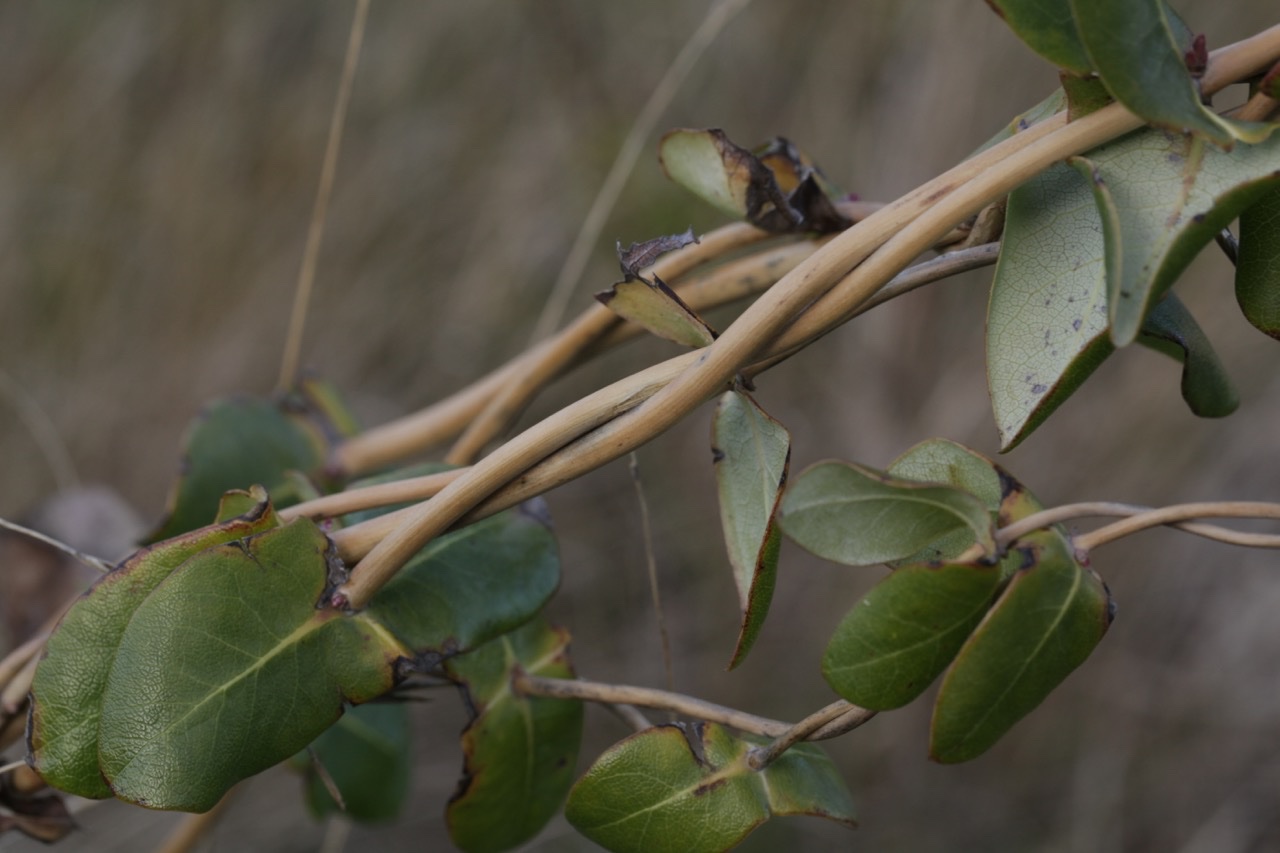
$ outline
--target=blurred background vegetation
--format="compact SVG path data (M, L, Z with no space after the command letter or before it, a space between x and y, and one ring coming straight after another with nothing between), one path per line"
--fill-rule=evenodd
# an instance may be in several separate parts
M352 2L0 2L0 514L18 519L70 486L108 485L148 524L160 514L185 425L207 400L273 388L353 7ZM430 3L374 2L349 114L304 352L306 365L343 388L366 423L377 423L450 393L524 348L564 256L632 120L709 5L705 2L545 0ZM1280 849L1280 585L1274 557L1158 531L1101 551L1094 563L1119 600L1118 620L1092 659L988 756L945 769L926 761L927 701L887 715L828 747L853 789L863 825L855 835L811 819L780 820L757 833L744 849L1216 851ZM743 145L785 134L813 156L837 184L867 200L890 200L953 164L1057 82L978 0L754 0L707 51L667 111L606 227L574 300L575 311L617 277L612 243L719 224L716 215L664 180L653 155L657 134L671 126L720 126ZM1185 500L1276 499L1275 425L1280 418L1280 348L1244 324L1233 304L1228 262L1210 250L1178 286L1240 384L1242 409L1225 422L1197 421L1180 402L1177 365L1144 350L1120 352L1026 444L1000 460L1048 504L1100 498L1160 504ZM639 451L675 655L676 689L792 720L830 700L817 666L826 638L847 608L882 572L834 568L786 547L771 618L745 666L724 672L736 636L737 603L720 537L708 443L709 409ZM759 380L759 400L794 432L793 472L828 456L882 466L918 440L941 435L995 453L983 368L986 271L930 288L875 311ZM589 678L659 686L664 682L635 495L623 461L548 496L561 538L565 581L550 616L572 628L579 672ZM455 738L465 719L454 696L443 693L419 709L414 797L398 825L358 832L349 844L424 850L446 845L441 814L461 764ZM252 781L211 836L211 849L312 850L327 832L304 814L296 781L279 769ZM84 810L67 850L145 849L176 820L109 803ZM554 386L529 416L533 418L675 350L653 340L601 359ZM1275 22L1270 2L1176 3L1214 48ZM592 708L581 768L626 731L610 715ZM560 820L530 850L587 849ZM10 587L4 609L14 633L28 594ZM0 850L35 846L6 836Z

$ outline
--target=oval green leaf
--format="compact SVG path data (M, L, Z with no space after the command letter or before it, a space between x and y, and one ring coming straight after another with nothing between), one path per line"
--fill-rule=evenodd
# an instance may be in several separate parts
M1093 69L1076 27L1068 0L987 0L988 4L1026 45L1051 63L1076 75L1088 75Z
M297 519L289 525L199 552L161 582L136 609L116 652L102 700L99 759L103 774L117 797L149 807L201 812L211 808L237 782L287 758L310 743L341 716L345 704L368 701L392 689L398 662L412 653L365 614L352 616L316 606L330 584L330 543L309 519Z
M1251 205L1240 216L1239 251L1235 282L1235 290L1238 303L1246 319L1254 326L1271 337L1280 339L1280 189L1273 189Z
M461 735L465 761L459 787L447 806L446 816L452 841L467 853L509 850L533 838L560 809L574 779L583 726L583 708L581 702L538 697L518 697L509 687L515 668L543 677L571 678L575 675L568 657L568 632L550 627L539 619L448 662L448 673L463 689L474 718Z
M319 818L338 812L355 821L370 823L390 821L399 815L408 794L410 775L410 734L408 706L401 702L390 701L369 703L349 708L339 720L316 739L307 751L297 756L305 771L305 794L310 812ZM334 800L322 777L322 772L327 774L342 798L341 808Z
M916 564L900 566L871 590L846 616L829 641L822 663L823 676L837 693L855 704L874 710L890 710L909 703L925 690L950 663L996 597L1002 576L1001 566L977 563Z
M1111 623L1111 596L1098 576L1078 562L1067 539L1055 529L1033 533L1018 542L1010 554L1022 563L1010 583L959 652L943 681L934 709L931 731L930 756L943 764L969 760L983 753L1036 706L1091 654Z
M972 494L980 499L991 513L997 512L1001 499L1002 484L997 468L990 460L959 444L948 440L935 438L927 440L910 448L890 464L886 473L901 478L950 486ZM949 559L958 556L973 544L973 539L967 529L956 531L930 544L908 558L905 562L922 562Z
M990 514L980 498L959 489L898 478L853 463L824 461L808 468L784 494L779 524L788 536L815 555L847 565L872 565L910 557L943 537L965 529L987 556L995 553L994 532Z
M1095 185L1106 187L1111 203L1100 205L1108 254L1108 300L1112 340L1118 347L1133 342L1150 310L1200 250L1245 209L1280 184L1280 135L1254 145L1239 144L1228 153L1197 139L1153 130L1139 131L1088 153Z
M763 771L750 770L746 759L753 742L735 737L720 725L695 723L687 731L677 726L660 726L632 736L608 749L572 789L565 813L570 823L590 840L617 853L709 853L731 849L772 814L821 816L854 827L851 797L829 759L813 745L795 746ZM699 747L696 753L688 740L693 738Z
M989 390L1002 450L1014 448L1072 394L1114 349L1107 334L1108 324L1102 226L1088 180L1068 166L1056 164L1028 181L1010 194L1002 246L991 289L987 322L987 369Z
M102 701L110 669L135 610L154 589L179 566L206 549L242 539L276 527L279 523L263 491L256 488L253 493L228 494L219 514L227 517L219 523L139 550L98 581L63 616L48 641L32 685L28 739L32 765L48 784L65 792L91 798L104 798L112 795L98 767L99 733Z
M165 540L209 523L222 495L229 490L246 488L255 483L264 485L280 506L288 505L292 490L285 472L319 473L325 465L331 446L354 425L332 389L322 383L306 382L293 393L276 400L236 398L211 403L190 426L183 441L181 472L169 495L165 518L148 538L149 543Z
M1185 49L1179 42L1165 0L1070 0L1077 31L1091 64L1116 100L1149 123L1180 134L1193 133L1222 146L1229 146L1235 141L1258 142L1269 133L1265 126L1229 120L1219 116L1201 102L1201 93L1186 63Z
M1181 301L1170 291L1152 310L1144 322L1138 341L1183 363L1181 393L1192 412L1201 417L1224 417L1234 412L1239 404L1239 397L1219 357L1201 328Z
M523 624L538 613L558 588L560 573L558 552L542 500L534 500L433 540L402 569L371 601L365 612L385 626L418 654L454 654L470 650Z
M720 398L713 421L712 444L722 525L742 614L741 629L729 667L733 669L745 658L763 625L775 587L780 537L775 520L781 495L789 470L790 436L785 427L771 417L747 394L730 390Z

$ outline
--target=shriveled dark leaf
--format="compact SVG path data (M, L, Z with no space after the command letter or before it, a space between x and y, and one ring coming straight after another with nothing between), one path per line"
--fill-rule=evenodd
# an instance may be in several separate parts
M662 255L699 242L690 226L684 233L654 238L645 241L633 243L624 250L619 240L616 249L621 269L627 281L642 279L641 271L650 266Z

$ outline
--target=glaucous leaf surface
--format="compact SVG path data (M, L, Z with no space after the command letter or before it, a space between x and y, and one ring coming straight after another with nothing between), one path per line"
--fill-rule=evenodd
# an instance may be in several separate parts
M707 853L731 849L772 814L820 816L855 826L850 795L829 759L815 746L804 744L794 747L763 771L751 770L746 761L753 742L733 735L721 725L696 723L685 729L675 726L660 726L636 734L609 748L571 790L565 814L571 824L589 839L617 853ZM696 752L689 739L696 739Z
M778 556L781 535L776 526L776 514L789 467L790 435L783 425L771 417L745 392L727 391L719 400L713 420L712 445L722 525L742 614L741 630L730 664L731 669L742 661L754 643L764 622L775 587Z
M1229 146L1235 141L1258 142L1269 133L1264 126L1222 118L1201 103L1201 94L1187 63L1187 46L1179 42L1180 25L1163 0L1070 0L1078 35L1093 68L1116 99L1147 122L1179 134L1191 132L1218 145Z
M509 850L532 839L561 808L573 782L582 735L583 711L582 702L515 695L509 685L516 667L532 675L571 679L574 675L568 656L569 633L537 619L448 662L447 671L463 690L473 718L462 734L464 766L458 789L450 801L446 813L451 838L459 848L470 853Z
M962 490L895 477L852 463L831 461L810 466L786 491L781 505L780 526L788 536L815 555L848 565L872 565L910 557L945 536L965 529L987 554L995 553L992 522L988 510L980 499Z

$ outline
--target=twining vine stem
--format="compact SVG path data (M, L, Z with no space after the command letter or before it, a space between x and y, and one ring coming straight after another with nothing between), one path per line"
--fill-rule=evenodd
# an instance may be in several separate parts
M1280 548L1280 535L1245 532L1208 524L1197 524L1190 520L1200 518L1259 518L1280 519L1280 504L1238 501L1189 503L1159 508L1112 502L1083 502L1058 506L1029 515L998 530L995 537L997 545L1002 551L1022 536L1067 520L1089 517L1116 516L1126 519L1076 537L1075 546L1085 551L1148 528L1165 525L1172 526L1190 533L1225 543L1257 548Z
M1119 104L1112 104L1069 124L1058 114L978 154L849 228L800 264L752 304L713 344L694 353L695 360L639 405L618 408L604 419L577 410L578 435L594 430L588 442L579 441L576 451L600 465L635 449L673 426L773 343L797 336L800 344L826 333L867 300L880 286L955 225L1058 160L1081 153L1142 125L1142 120ZM564 435L565 422L554 416L504 444L431 499L411 509L401 525L373 548L333 599L335 606L361 608L419 549L509 483L572 439ZM1265 68L1280 50L1279 24L1247 40L1215 52L1201 84L1207 93Z
M868 721L876 713L840 700L795 725L755 715L671 691L627 685L615 685L581 679L558 679L531 675L518 669L512 679L512 688L521 695L578 700L614 705L628 705L672 711L695 719L723 724L743 732L776 739L791 738L803 727L807 729L797 740L822 740L838 736ZM816 727L810 725L818 715L825 717Z

